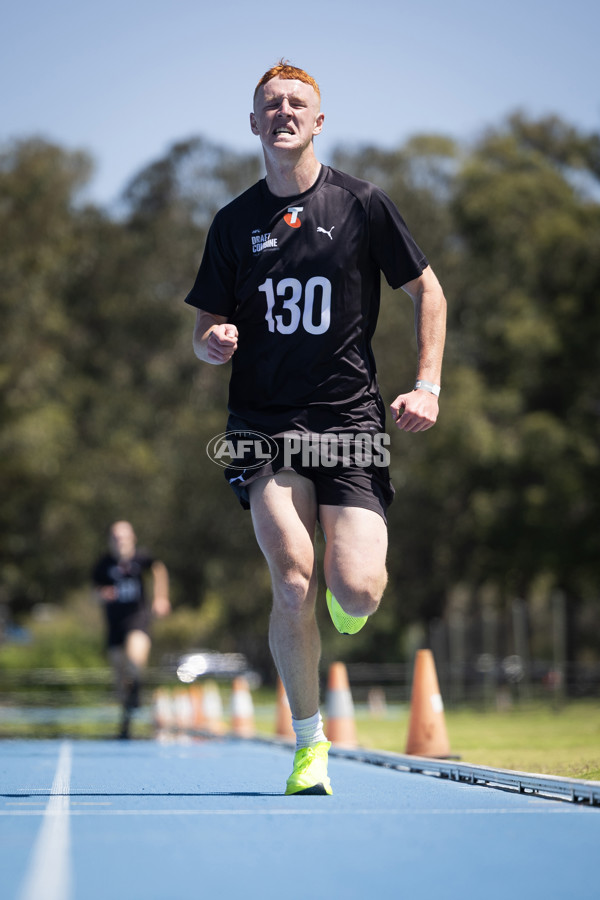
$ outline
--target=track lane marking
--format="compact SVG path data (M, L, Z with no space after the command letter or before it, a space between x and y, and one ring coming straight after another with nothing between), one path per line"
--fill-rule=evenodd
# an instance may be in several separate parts
M61 746L51 791L45 810L39 812L32 810L16 810L3 814L14 815L43 815L42 822L30 858L28 868L18 900L72 900L72 884L70 850L70 798L69 793L72 756L72 750L70 742L64 742Z
M509 808L489 809L405 809L401 810L379 809L363 809L357 810L344 808L335 810L269 809L260 810L240 809L170 809L160 810L138 809L70 809L70 817L91 816L159 816L321 816L395 816L399 817L430 816L477 816L512 815L517 816L530 815L570 815L593 814L594 810L587 807L558 809L513 809ZM10 817L37 816L43 815L42 811L24 810L0 810L0 816Z

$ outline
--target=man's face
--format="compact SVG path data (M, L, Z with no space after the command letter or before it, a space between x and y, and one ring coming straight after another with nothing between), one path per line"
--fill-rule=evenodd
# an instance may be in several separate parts
M118 559L131 559L135 553L136 545L136 537L133 528L130 523L123 521L114 524L111 529L109 545L112 551Z
M313 136L321 132L324 116L319 110L319 97L310 85L297 80L277 78L272 79L260 88L256 96L253 112L250 116L251 128L254 134L258 135L265 149L302 151L311 143Z

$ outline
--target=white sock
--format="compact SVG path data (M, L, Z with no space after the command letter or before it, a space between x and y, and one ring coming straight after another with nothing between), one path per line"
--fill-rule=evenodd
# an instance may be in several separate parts
M296 750L307 747L318 742L327 740L323 730L323 721L319 709L313 716L303 719L296 719L292 717L292 723L296 738Z

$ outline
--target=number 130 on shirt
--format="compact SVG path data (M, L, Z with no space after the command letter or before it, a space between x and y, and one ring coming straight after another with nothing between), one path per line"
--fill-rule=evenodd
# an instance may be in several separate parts
M331 299L331 282L326 277L314 276L309 279L304 287L298 279L292 277L280 279L275 286L271 277L257 288L266 294L267 310L265 317L270 332L278 332L282 334L291 334L296 332L301 323L307 333L317 335L325 333L330 325ZM281 313L274 314L276 298L282 298ZM314 321L315 305L320 306L319 321Z

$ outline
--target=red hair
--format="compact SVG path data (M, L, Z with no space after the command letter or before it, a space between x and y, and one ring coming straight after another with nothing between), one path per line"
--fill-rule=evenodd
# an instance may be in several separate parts
M315 91L320 101L320 89L315 79L302 69L296 67L281 59L279 63L270 69L262 76L257 85L254 94L254 100L260 88L272 79L278 77L283 79L298 80L311 86Z

